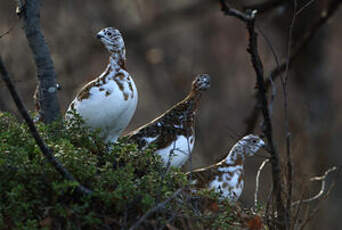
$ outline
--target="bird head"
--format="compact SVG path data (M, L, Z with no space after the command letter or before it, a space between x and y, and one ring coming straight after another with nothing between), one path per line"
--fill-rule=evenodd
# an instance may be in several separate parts
M246 157L252 156L256 154L259 150L261 148L265 146L265 142L259 137L255 135L251 134L242 138L239 142L243 147L245 151Z
M125 46L123 38L119 30L116 29L112 27L107 27L98 32L96 36L104 45L109 52L112 53L118 53L122 55L125 55Z
M204 91L211 87L211 77L207 74L198 74L192 83L192 86L193 90L198 91Z

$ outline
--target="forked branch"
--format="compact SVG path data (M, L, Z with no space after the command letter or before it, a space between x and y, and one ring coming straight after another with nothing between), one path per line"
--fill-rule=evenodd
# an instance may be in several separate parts
M319 192L315 195L312 197L307 199L301 200L296 201L291 204L293 206L297 205L301 203L309 203L320 198L323 195L326 188L326 179L328 175L332 172L337 170L338 168L335 166L334 166L325 171L325 172L323 176L319 177L314 177L309 180L312 181L321 181L321 188Z

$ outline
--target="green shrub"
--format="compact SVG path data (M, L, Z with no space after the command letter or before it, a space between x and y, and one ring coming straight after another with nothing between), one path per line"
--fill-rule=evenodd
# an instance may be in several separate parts
M10 114L0 113L0 229L108 229L127 228L136 222L144 213L172 195L179 188L183 188L189 183L184 173L177 169L171 169L166 172L162 165L160 157L153 153L153 146L143 151L138 150L136 146L128 143L125 139L119 140L118 144L107 145L97 137L97 133L82 127L83 122L77 117L70 123L66 124L60 121L47 125L38 122L37 127L46 144L52 149L56 157L75 177L80 183L94 191L93 196L83 196L74 191L78 183L65 180L46 160L30 134L26 125L18 121ZM168 203L165 208L154 214L140 226L147 229L153 226L162 226L168 222L180 227L184 226L184 220L194 222L200 229L210 228L225 229L220 224L224 223L228 226L233 218L229 215L230 205L226 202L218 201L216 193L203 191L200 199L210 200L218 203L219 208L216 212L198 211L195 207L199 201L193 201L191 197L184 193Z

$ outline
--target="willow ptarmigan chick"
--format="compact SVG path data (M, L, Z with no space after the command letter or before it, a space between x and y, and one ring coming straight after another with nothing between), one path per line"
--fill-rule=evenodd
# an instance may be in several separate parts
M137 104L138 96L137 90L134 82L130 75L126 70L125 66L126 58L126 52L124 42L120 32L116 28L108 27L98 32L97 37L104 45L110 54L108 66L102 74L98 77L84 86L70 105L66 115L66 119L70 119L71 115L70 111L73 110L80 115L85 122L86 126L93 129L100 129L100 134L106 142L115 142L125 128L126 128L135 112Z
M233 202L237 201L241 194L244 186L244 169L243 165L244 161L247 157L255 155L258 150L265 145L264 141L257 136L251 134L246 136L241 139L233 146L228 155L225 159L213 165L206 167L193 170L187 174L191 174L195 189L206 188L213 189L221 194L221 198L227 198Z
M160 155L165 165L168 166L180 167L188 160L193 149L195 138L195 115L199 105L201 95L203 91L207 90L210 86L211 79L209 75L205 74L199 74L192 83L192 87L190 92L187 97L172 107L163 114L145 125L128 134L129 140L134 143L138 144L139 148L143 149L150 144L154 144L156 147L155 153Z

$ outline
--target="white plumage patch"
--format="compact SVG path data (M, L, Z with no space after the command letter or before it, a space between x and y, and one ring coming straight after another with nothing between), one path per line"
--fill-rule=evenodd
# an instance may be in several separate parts
M241 175L241 171L240 172L240 173L235 172L232 177L228 176L228 174L223 175L220 179L217 175L215 178L209 185L209 189L213 189L217 192L221 193L221 197L227 198L232 201L237 201L241 194L243 189L244 183L242 179L239 183L239 179ZM240 169L243 170L242 168Z
M122 132L127 126L135 112L138 99L138 93L134 81L126 71L120 68L120 73L125 77L122 79L113 79L118 72L114 69L112 72L108 73L105 80L100 84L95 85L90 88L84 87L84 90L89 90L89 97L81 99L75 98L68 110L69 112L72 106L78 114L84 119L86 126L95 129L100 129L100 134L106 142L115 142ZM95 80L87 84L91 84L95 81L99 81L96 78ZM67 113L66 118L70 118L70 114Z
M165 148L157 150L155 153L159 154L163 160L166 166L167 164L168 166L168 162L170 162L170 166L176 167L180 167L185 164L186 161L188 160L193 149L194 144L193 146L194 141L189 141L195 137L191 136L188 138L182 135L176 137L178 138L168 146Z

